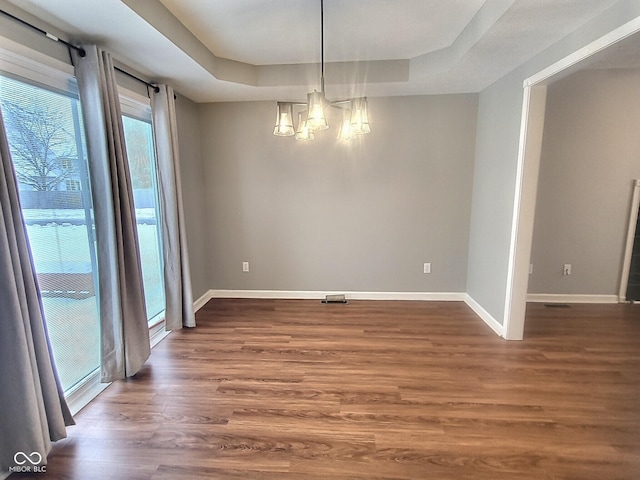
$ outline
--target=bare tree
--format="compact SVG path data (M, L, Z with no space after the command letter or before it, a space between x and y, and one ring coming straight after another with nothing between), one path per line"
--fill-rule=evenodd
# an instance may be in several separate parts
M125 132L125 137L127 153L133 189L148 189L153 188L151 151L149 145L151 141L146 130L148 128L145 122L127 117L124 117L123 121Z
M68 122L67 114L45 103L25 106L9 101L3 101L2 106L5 119L7 132L17 176L19 182L29 186L38 191L51 191L75 173L74 162L76 151L74 136L66 130L65 126Z

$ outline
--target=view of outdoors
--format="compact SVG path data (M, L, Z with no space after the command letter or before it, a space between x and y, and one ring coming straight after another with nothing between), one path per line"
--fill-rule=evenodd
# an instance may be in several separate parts
M152 129L150 122L127 116L123 116L126 146L129 162L134 194L138 234L144 283L147 314L150 319L162 312L165 308L164 288L162 271L161 252L158 222L157 192Z
M99 346L100 332L97 298L97 265L95 249L95 230L80 104L73 91L63 94L0 75L1 106L18 184L21 203L41 292L49 334L63 389L68 391L99 367ZM148 317L152 318L164 310L164 295L156 194L152 132L150 122L124 116L125 136L130 157Z
M19 194L42 295L49 334L63 388L67 390L88 375L99 366L99 321L95 284L96 267L93 218L80 110L77 98L50 91L6 77L0 77L1 105L11 152L19 185Z

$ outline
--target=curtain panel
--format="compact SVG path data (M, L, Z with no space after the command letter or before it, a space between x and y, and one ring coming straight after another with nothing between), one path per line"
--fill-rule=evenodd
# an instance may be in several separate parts
M158 85L159 91L151 94L152 118L156 148L158 184L160 203L166 306L166 331L196 326L195 320L183 208L180 173L178 141L174 91L169 85Z
M138 372L150 355L150 345L132 187L126 151L120 104L111 55L93 45L85 46L86 56L81 58L76 51L72 52L82 107L85 127L97 240L98 279L101 331L101 382L109 382L131 376Z
M52 442L66 437L66 426L75 424L68 409L57 373L47 331L41 297L18 196L17 183L2 118L0 113L0 326L0 385L4 385L0 392L0 478L9 473L9 468L18 466L28 460L28 464L44 465Z

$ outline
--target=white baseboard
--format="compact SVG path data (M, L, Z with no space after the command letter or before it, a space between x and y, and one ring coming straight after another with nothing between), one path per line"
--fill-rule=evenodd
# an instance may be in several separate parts
M320 300L324 299L326 295L337 294L344 294L347 300L402 300L425 301L464 301L466 295L461 292L361 292L339 291L291 291L269 290L229 290L213 289L206 294L208 298L204 303L212 298L236 298L259 299L311 299Z
M194 312L196 312L200 310L207 302L213 298L212 294L213 290L209 290L206 292L200 297L194 301Z
M572 303L595 304L614 304L619 303L619 299L617 295L601 295L579 294L528 294L526 300L533 303Z
M499 322L490 314L477 302L473 298L467 294L465 294L464 302L495 332L495 333L504 338L505 334L503 325Z

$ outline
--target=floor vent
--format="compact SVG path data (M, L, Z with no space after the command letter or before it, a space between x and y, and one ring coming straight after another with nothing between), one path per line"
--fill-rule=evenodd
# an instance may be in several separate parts
M321 301L321 303L326 304L347 304L348 302L346 299L344 294L333 294L329 295L326 295L325 299Z
M544 305L545 307L554 308L571 308L570 305L561 303L545 303Z

